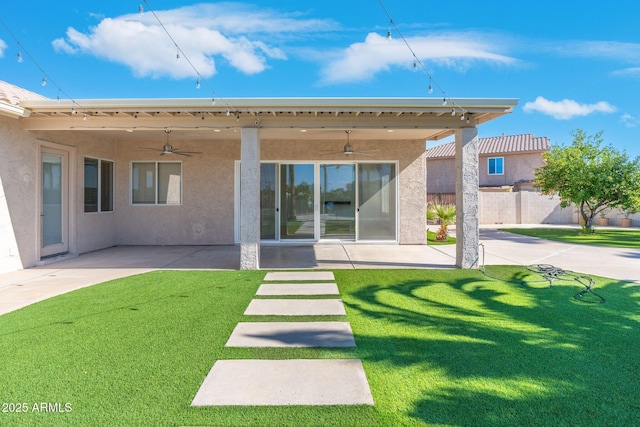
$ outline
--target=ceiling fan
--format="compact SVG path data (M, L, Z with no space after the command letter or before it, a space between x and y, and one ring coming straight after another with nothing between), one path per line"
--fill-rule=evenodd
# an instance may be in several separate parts
M342 151L330 151L326 154L334 154L341 153L349 156L353 154L371 155L378 150L354 150L354 149L350 142L350 136L351 130L344 130L347 135L347 142L344 147Z
M160 155L175 154L189 157L195 154L202 154L202 152L190 151L183 151L178 148L172 146L169 142L169 135L172 131L169 129L164 129L166 136L166 142L162 148ZM152 148L142 147L148 150L152 150L157 151L157 149Z

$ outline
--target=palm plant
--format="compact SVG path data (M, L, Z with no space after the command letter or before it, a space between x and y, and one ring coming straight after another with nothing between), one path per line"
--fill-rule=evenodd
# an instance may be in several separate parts
M427 220L438 220L440 225L436 236L436 240L441 241L447 240L448 234L448 224L455 224L456 214L456 206L451 204L432 203L427 208Z

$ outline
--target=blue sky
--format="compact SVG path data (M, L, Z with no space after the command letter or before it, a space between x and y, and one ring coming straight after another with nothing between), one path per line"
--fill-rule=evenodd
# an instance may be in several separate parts
M439 2L420 0L327 0L320 2L280 1L229 2L194 2L163 0L84 1L56 2L3 2L0 29L0 79L52 98L210 98L259 97L405 97L518 98L520 103L512 114L479 127L480 136L528 133L550 137L552 144L569 144L572 130L580 128L591 134L603 130L605 141L633 156L640 155L640 25L640 2L623 0L614 2L514 1L497 0L483 3ZM153 10L171 36L171 39L149 11ZM49 83L42 87L43 69Z

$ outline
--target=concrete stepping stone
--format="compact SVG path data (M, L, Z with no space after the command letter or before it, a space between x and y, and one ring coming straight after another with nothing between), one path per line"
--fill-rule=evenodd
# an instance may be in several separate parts
M356 347L352 331L348 322L241 322L235 328L226 344L226 347Z
M336 283L306 283L304 284L262 284L257 290L256 295L266 296L297 295L339 295L339 291Z
M265 275L264 281L334 281L335 278L332 272L270 272Z
M346 315L343 303L340 299L255 299L250 302L243 315L271 315L294 316L321 315Z
M318 405L374 405L373 399L361 361L357 359L294 359L292 360L218 360L208 374L192 402L191 406L249 406Z

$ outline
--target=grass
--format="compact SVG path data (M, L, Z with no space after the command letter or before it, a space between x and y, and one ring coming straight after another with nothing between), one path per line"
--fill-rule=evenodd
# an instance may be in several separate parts
M596 228L594 234L583 234L580 228L505 228L500 230L502 231L561 242L576 244L586 244L602 246L625 248L640 248L640 229L606 229Z
M436 237L437 233L433 231L429 230L427 232L427 244L430 245L436 246L437 245L445 245L454 244L456 243L456 239L454 237L448 236L446 241L440 241L436 239Z
M573 282L557 282L549 289L522 267L489 267L487 272L497 280L469 270L342 270L334 272L358 346L354 349L235 349L223 347L237 321L248 321L242 314L261 282L264 272L184 272L160 271L113 281L68 293L0 317L0 394L2 402L52 402L71 403L71 413L0 413L1 425L121 425L382 426L461 425L488 426L538 425L640 425L638 342L640 338L640 292L637 286L597 277L597 291L607 299L606 304L583 304L571 298L581 288ZM249 358L336 358L341 357L362 359L376 405L339 407L235 407L191 408L190 403L215 360Z

